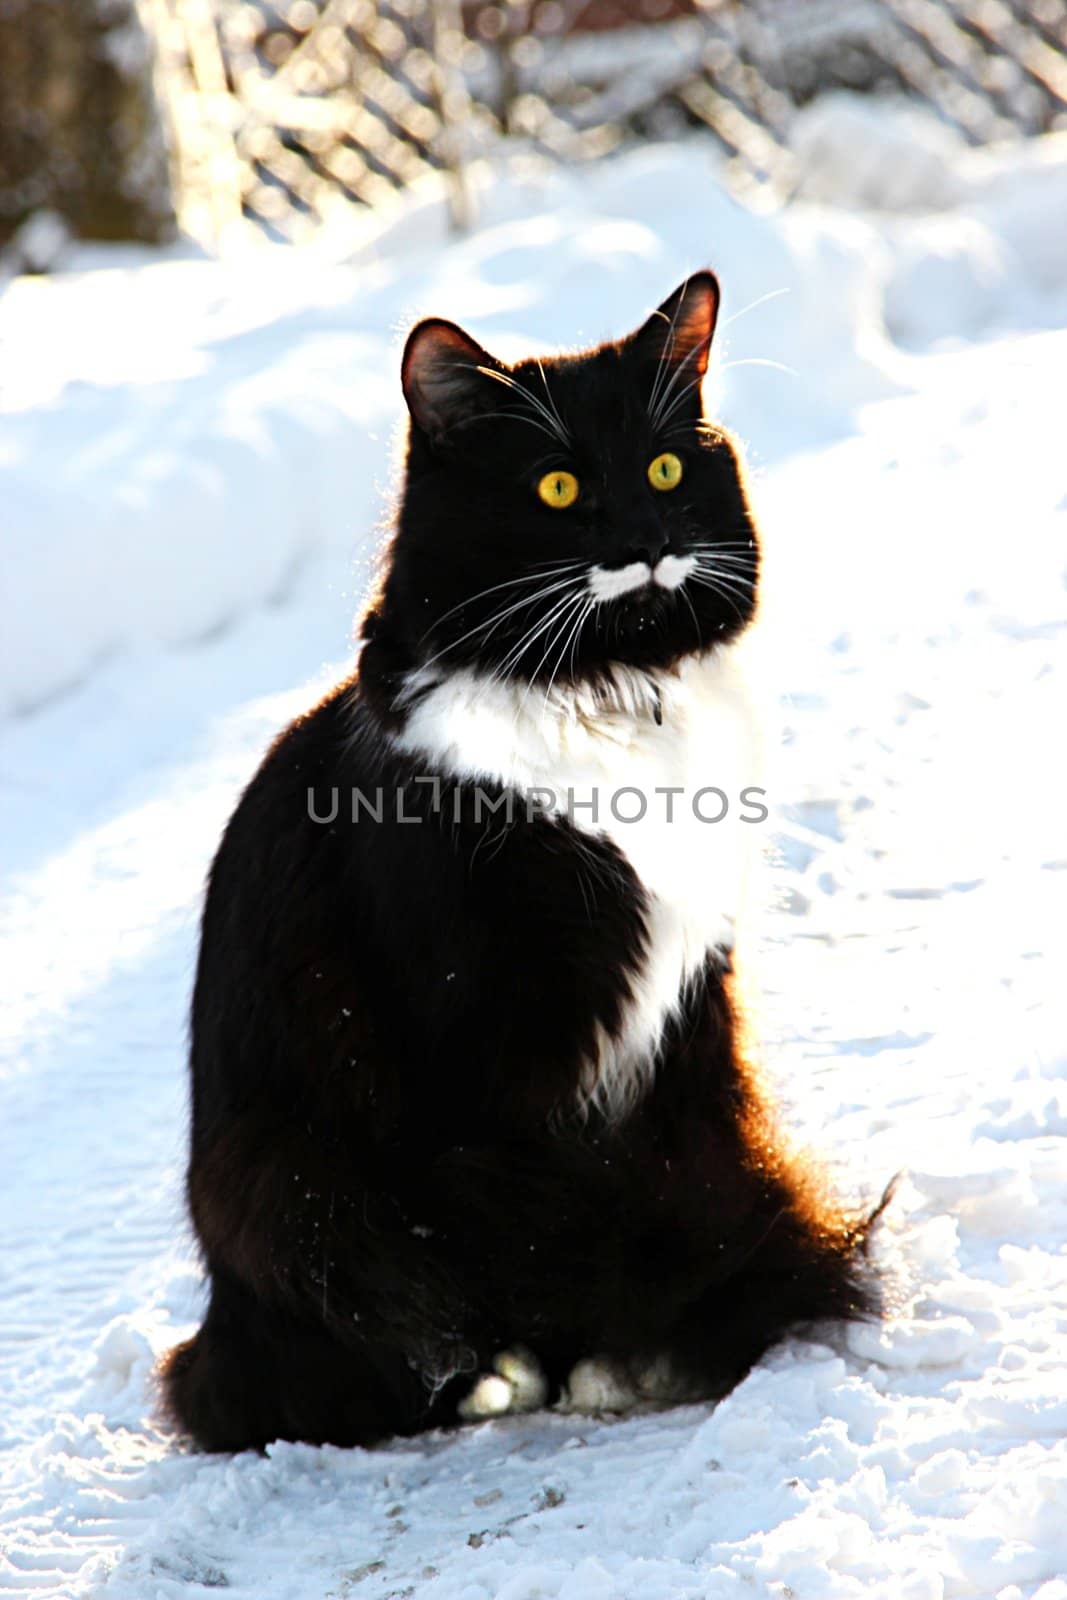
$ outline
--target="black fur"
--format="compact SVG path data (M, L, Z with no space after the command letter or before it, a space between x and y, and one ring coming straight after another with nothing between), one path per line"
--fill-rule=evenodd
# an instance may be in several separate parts
M406 675L425 661L511 669L519 679L605 681L613 664L662 669L739 631L751 619L753 591L637 594L585 629L564 661L516 645L551 602L533 603L491 630L501 585L535 563L582 559L609 567L709 538L744 543L752 586L759 556L736 453L726 435L704 422L695 380L658 434L648 426L647 399L657 373L700 380L718 304L715 281L705 274L686 285L633 339L580 356L502 368L450 324L422 324L409 341L404 374L412 421L404 497L357 673L276 740L230 821L210 874L192 1016L192 1140L188 1202L210 1277L211 1305L200 1332L166 1359L164 1385L172 1416L207 1449L262 1446L276 1437L355 1444L455 1420L457 1400L504 1347L528 1345L557 1389L577 1360L601 1353L636 1366L667 1352L700 1394L724 1393L775 1340L807 1319L872 1314L877 1297L862 1262L869 1219L849 1218L819 1194L808 1171L785 1157L742 1053L731 971L710 960L667 1034L651 1089L619 1125L578 1104L598 1028L614 1034L645 950L647 897L626 860L606 841L520 807L509 822L476 817L472 789L415 782L427 769L390 740L407 716ZM529 422L530 404L479 366L526 383L564 418L573 443L568 455ZM539 475L557 466L576 472L583 490L572 513L546 509L533 492ZM657 448L683 457L686 479L672 495L654 495L643 475ZM385 797L381 821L350 818L352 790Z

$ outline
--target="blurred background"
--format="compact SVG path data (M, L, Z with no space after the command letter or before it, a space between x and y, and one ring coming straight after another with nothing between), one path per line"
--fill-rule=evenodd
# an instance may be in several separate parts
M48 265L67 231L81 239L165 240L177 227L209 249L226 248L236 233L254 228L273 240L305 241L353 208L372 207L432 172L448 174L455 225L474 220L469 168L507 148L562 162L594 160L646 139L664 140L699 129L722 154L725 179L742 195L757 190L784 201L803 184L791 138L798 110L832 88L910 101L973 146L1029 137L1067 126L1067 0L383 0L3 0L0 10L0 247L27 266Z

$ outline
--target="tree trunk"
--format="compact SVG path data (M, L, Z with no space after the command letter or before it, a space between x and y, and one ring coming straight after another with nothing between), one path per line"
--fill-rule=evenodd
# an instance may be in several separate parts
M43 211L57 214L79 239L159 241L173 235L174 223L169 191L166 151L153 89L151 46L137 12L136 0L0 0L0 248L7 242L28 218Z

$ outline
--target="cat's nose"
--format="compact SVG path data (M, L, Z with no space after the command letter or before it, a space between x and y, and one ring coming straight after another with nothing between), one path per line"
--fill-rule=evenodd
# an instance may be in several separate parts
M654 568L667 549L668 541L667 537L658 531L643 530L641 536L628 550L625 559L626 563L645 562L650 568Z

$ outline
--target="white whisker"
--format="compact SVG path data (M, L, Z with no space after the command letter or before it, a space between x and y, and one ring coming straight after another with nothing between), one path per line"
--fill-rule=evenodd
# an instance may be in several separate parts
M756 588L755 579L745 571L735 568L728 568L708 562L698 560L695 571L699 574L719 579L725 583L743 584L751 588Z
M710 335L694 346L678 365L650 420L654 430L663 426L676 409L684 395L701 383L704 375L700 370L668 407L668 403L675 385L683 374L690 361L699 356L710 346Z
M553 624L560 616L559 627L550 632L549 641L534 671L530 674L526 689L523 695L523 704L536 678L555 646L557 640L582 602L583 596L579 595L571 598L564 608L558 607L552 618Z
M724 329L742 318L753 310L766 303L791 292L788 287L782 287L763 294L724 320L720 327Z
M547 710L552 688L569 646L573 648L576 644L582 628L595 602L587 599L585 606L579 613L561 647L560 654L549 680L545 693L543 705L543 711Z
M502 583L494 585L465 598L435 620L421 636L423 640L446 620L457 612L490 594L521 585L540 581L544 577L578 569L585 566L584 562L576 561L554 565L542 564L539 570L507 580Z
M654 377L654 381L646 407L646 413L651 416L656 408L662 383L669 369L668 362L673 353L674 345L674 331L677 312L676 308L675 318L670 321L666 340L661 350Z
M569 610L572 605L581 599L581 594L565 594L552 608L547 616L538 619L509 652L492 676L504 682L517 671L523 657L531 646L547 631L551 629L557 618ZM545 658L540 662L537 671Z
M707 587L727 601L735 612L739 620L743 622L745 618L731 590L712 578L705 572L697 571L692 574L690 581L699 585ZM743 600L749 600L748 596L738 596Z
M698 619L690 597L683 582L678 588L676 592L680 594L685 601L689 609L694 622L698 645L702 647L703 641L700 627Z
M721 373L736 367L751 366L768 367L799 378L800 374L798 370L780 362L767 358L758 358L750 357L728 361L717 368Z
M530 608L554 594L571 587L580 580L576 578L566 577L508 606L502 611L495 613L444 647L422 663L423 667L428 667L445 655L478 634L485 632L484 644L507 618L519 611Z
M555 401L549 389L542 362L539 358L536 363L544 386L547 403L559 427L561 434L566 437L568 443L570 443L570 436L565 423L560 415Z
M667 406L672 388L685 364L701 347L698 346L681 364L664 395L652 424L654 431L660 430L675 412L688 393L702 382L703 374L699 373L685 385Z
M479 366L478 372L504 385L529 403L535 412L542 420L539 424L543 430L570 449L571 441L558 416L524 385L514 378L513 374L506 374L489 367ZM533 422L533 418L524 419Z

